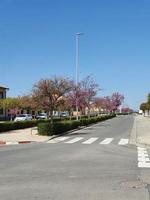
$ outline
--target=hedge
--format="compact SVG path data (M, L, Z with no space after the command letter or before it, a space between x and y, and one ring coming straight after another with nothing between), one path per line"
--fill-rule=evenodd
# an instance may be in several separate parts
M23 121L13 122L15 121L9 122L11 121L7 122L4 122L0 123L0 132L4 132L8 131L21 129L33 127L38 126L39 123L47 123L50 121L48 120L33 120L31 121Z
M110 119L116 116L115 114L111 115L108 115L99 117L95 117L87 119L82 119L77 121L75 120L69 121L65 121L57 122L53 124L53 128L50 123L43 123L43 122L38 124L38 133L41 135L49 135L47 136L61 134L70 130L72 130L78 128L80 126L87 126L87 125L95 123L109 119Z
M59 134L76 128L79 126L86 126L92 123L95 123L99 121L105 120L105 117L107 118L106 119L110 118L115 115L107 115L107 116L93 117L90 118L90 119L86 116L82 116L80 120L78 121L74 120L77 118L73 117L71 121L70 118L55 118L54 120L53 133L55 134ZM9 122L4 122L0 123L0 132L4 132L12 130L22 129L27 128L38 126L39 132L39 134L44 135L51 135L52 133L51 129L53 128L51 127L50 126L50 120L33 120L31 121L23 121L13 122L15 121Z
M133 113L118 113L115 115L128 115Z

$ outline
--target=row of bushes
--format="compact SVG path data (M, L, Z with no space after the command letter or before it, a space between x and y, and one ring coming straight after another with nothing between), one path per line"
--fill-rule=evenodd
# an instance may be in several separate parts
M31 121L27 121L17 122L8 122L0 123L0 132L4 132L12 130L22 129L27 128L34 127L38 125L38 123L41 123L39 122L38 122L35 120Z
M103 121L109 119L110 119L116 116L117 115L113 114L111 115L102 116L98 117L95 117L87 119L82 119L77 121L73 120L71 121L67 121L55 122L52 127L51 124L47 122L48 123L42 123L42 122L38 124L38 133L41 135L49 135L47 136L61 134L70 130L76 129L77 128L81 126L87 126L87 125Z
M43 135L43 134L50 135L52 134L52 129L50 126L50 121L48 120L33 120L31 121L10 122L6 122L0 123L0 132L4 132L12 130L22 129L27 128L38 126L39 128L39 133ZM108 117L108 116L95 117L87 118L87 116L82 116L82 118L78 121L75 120L76 118L71 119L73 120L69 120L69 118L63 120L61 119L55 119L54 121L53 132L54 134L58 134L63 131L64 132L68 131L69 130L77 128L79 126L85 126L89 124L97 122L103 120L103 118ZM113 116L112 114L111 116ZM41 125L38 125L39 124ZM45 124L47 125L44 125ZM44 131L41 131L42 130Z
M117 115L128 115L133 113L117 113Z
M64 121L71 120L76 120L76 117L74 116L70 117L62 117L54 118L53 121L56 122ZM80 118L78 119L85 119L89 118L89 116L87 115L83 115L78 117ZM95 117L97 115L90 115L90 119L91 118Z

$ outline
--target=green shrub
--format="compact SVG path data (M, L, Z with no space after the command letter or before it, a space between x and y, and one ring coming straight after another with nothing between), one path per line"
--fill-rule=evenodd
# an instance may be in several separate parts
M34 120L30 121L21 121L15 122L13 121L9 122L11 121L7 122L4 122L0 123L0 132L4 132L8 131L21 129L35 127L36 125L37 127L39 123L47 123L50 121L48 120Z
M33 121L29 121L15 122L8 122L0 123L0 132L5 132L7 131L21 129L28 128L37 126L38 122L35 120Z
M112 115L108 115L102 116L97 117L87 118L87 116L82 117L81 120L77 121L75 120L63 120L59 118L54 120L53 130L53 134L58 134L63 133L70 130L78 128L80 126L86 126L90 124L98 122L115 117L115 116L113 113ZM38 130L39 134L44 135L52 135L52 128L50 125L50 120L33 120L31 121L13 122L8 122L0 123L0 132L4 132L12 130L22 129L27 128L38 126Z
M38 134L43 135L50 135L48 136L52 135L52 128L50 122L44 123L42 122L38 124Z
M128 115L133 113L117 113L117 115Z
M38 126L38 133L41 135L55 135L63 133L68 131L79 127L80 123L80 121L61 121L63 122L58 122L53 124L53 130L50 123L39 123Z

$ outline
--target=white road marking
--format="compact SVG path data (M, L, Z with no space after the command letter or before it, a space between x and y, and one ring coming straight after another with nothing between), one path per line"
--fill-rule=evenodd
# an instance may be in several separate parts
M140 154L144 154L148 152L145 150L138 150L139 155Z
M71 137L57 137L59 138L55 138L53 139L48 141L47 143L57 143L63 141L64 141L70 138Z
M150 161L150 159L148 158L142 157L138 157L138 161L141 162L145 162Z
M138 150L147 150L143 147L137 147Z
M141 168L150 168L150 163L144 162L138 162L138 167Z
M139 152L141 153L138 152L138 157L142 156L147 157L148 157L147 151L146 153L142 152L144 153Z
M68 141L69 142L65 142L65 143L70 144L72 144L79 141L83 139L83 137L77 137L73 139Z
M57 138L59 141L64 141L70 138L71 137L61 137Z
M100 138L98 137L92 137L88 139L87 137L86 141L84 137L76 137L72 139L71 140L71 136L63 136L61 137L55 138L51 140L47 141L47 143L59 143L63 142L68 144L72 144L84 139L85 141L82 142L82 144L91 144L98 140ZM137 147L138 152L138 156L144 157L148 157L148 155L146 149L144 148ZM115 138L106 138L103 140L98 144L106 145L110 144L114 139ZM128 144L129 140L130 139L120 139L119 143L117 144L120 145L124 145ZM65 140L70 140L68 141Z
M150 168L150 160L148 156L148 154L146 148L137 147L138 157L138 167L141 168Z
M147 156L142 155L138 155L138 159L149 159L149 157Z
M127 145L129 141L129 139L121 139L119 143L117 144L122 145Z
M83 144L91 144L97 140L99 139L97 138L91 138L82 143Z
M99 143L102 144L109 144L115 139L111 138L107 138L105 139L101 142Z

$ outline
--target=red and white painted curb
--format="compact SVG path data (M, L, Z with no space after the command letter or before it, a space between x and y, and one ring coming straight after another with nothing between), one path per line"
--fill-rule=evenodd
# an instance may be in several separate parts
M13 141L0 141L0 146L7 145L13 145L24 144L28 144L33 142L31 141L17 141L19 142Z

